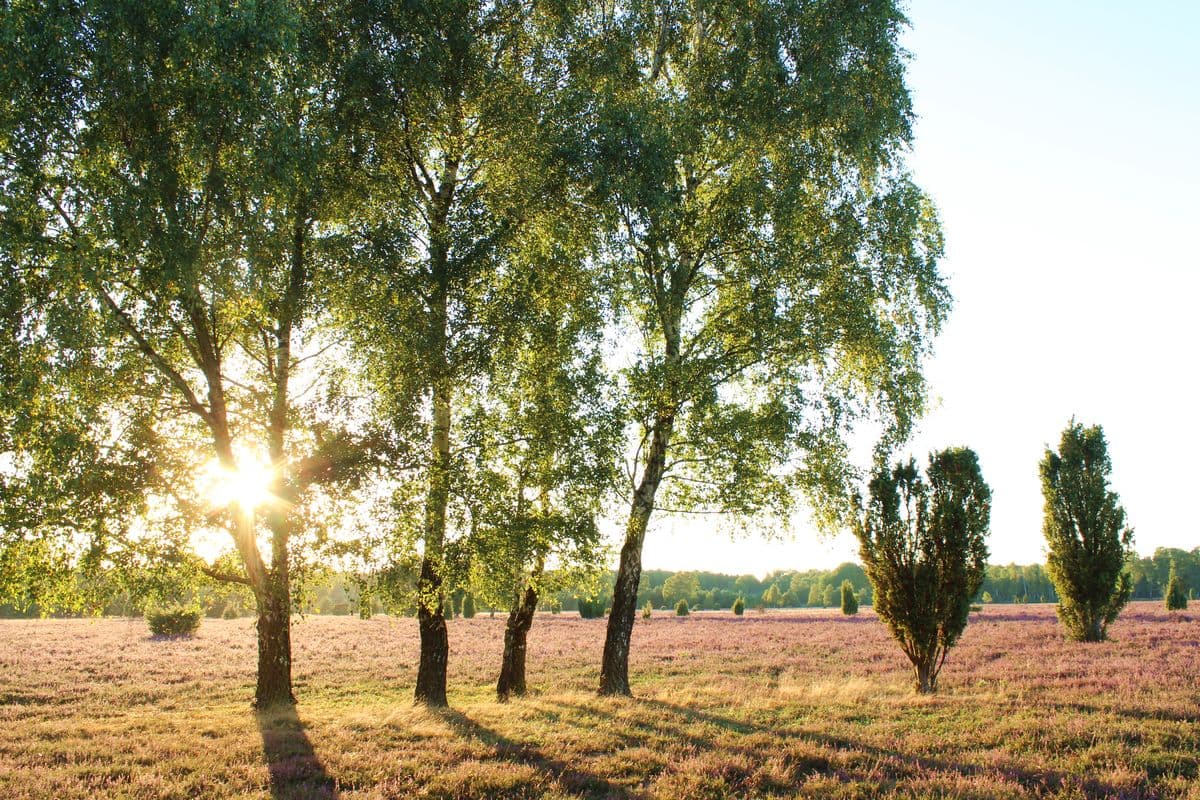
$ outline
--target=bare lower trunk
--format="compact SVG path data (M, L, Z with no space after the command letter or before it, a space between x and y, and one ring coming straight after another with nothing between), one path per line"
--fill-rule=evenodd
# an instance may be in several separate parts
M642 549L647 528L653 509L655 496L665 468L666 454L672 427L672 419L659 421L653 432L651 444L642 478L634 494L614 588L612 611L608 619L606 637L602 660L599 692L604 695L629 695L628 663L631 639L637 608L637 594L640 580Z
M415 693L415 700L427 705L440 707L447 705L447 693L448 634L445 619L440 607L429 608L423 603L419 606L418 617L420 636L420 655Z
M511 695L520 696L526 694L526 651L527 635L532 625L537 606L538 594L533 586L528 586L518 602L511 611L506 624L502 665L497 686L497 697L502 702L507 701Z
M919 663L913 666L916 680L916 691L921 694L928 694L936 692L937 684L937 676L936 672L930 664L924 663Z
M939 644L930 651L915 650L909 653L910 660L913 665L916 691L921 694L931 694L937 691L938 678L941 668L945 661L948 651Z
M612 609L608 620L605 644L602 659L600 693L606 695L629 695L628 664L631 639L636 609L636 600L641 570L641 555L645 532L649 517L649 512L635 516L632 513L622 551L614 590Z
M285 576L274 576L266 590L257 596L258 610L257 630L258 640L258 667L255 706L261 709L296 702L292 691L291 670L290 624L290 599Z

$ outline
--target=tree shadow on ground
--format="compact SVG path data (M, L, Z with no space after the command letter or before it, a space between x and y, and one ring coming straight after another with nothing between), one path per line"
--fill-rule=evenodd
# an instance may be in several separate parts
M739 721L688 707L652 699L638 701L663 711L679 715L686 719L742 733L755 732L786 738L800 738L837 751L864 753L873 760L873 769L895 781L932 772L938 772L965 777L996 775L1019 784L1022 788L1038 796L1048 791L1059 792L1071 786L1088 800L1104 798L1158 798L1158 793L1148 786L1131 789L1119 787L1090 776L1071 774L1056 770L1040 770L1011 765L1000 767L987 767L940 758L921 756L878 747L858 740L818 732L798 730L786 726L777 728Z
M842 780L853 779L856 771L837 754L862 757L864 768L857 778L868 783L876 783L881 791L898 787L909 780L936 773L965 778L994 776L1015 783L1032 796L1071 789L1087 800L1103 798L1153 798L1159 795L1151 786L1119 787L1090 776L1011 765L983 766L940 757L928 757L880 747L847 737L801 729L789 724L768 725L727 717L686 706L653 699L637 698L630 709L652 710L654 717L618 716L597 707L558 701L548 701L569 715L577 715L609 730L626 728L618 737L624 746L643 744L662 746L664 742L675 741L695 753L718 750L726 754L740 754L753 763L761 762L769 756L779 760L778 748L763 748L762 736L781 743L791 740L806 741L828 752L799 755L793 774L824 775ZM701 736L687 729L699 723L722 731L714 736ZM794 790L795 786L769 786L773 791ZM741 745L737 739L757 737Z
M453 709L446 708L437 710L437 715L461 737L477 739L493 747L497 759L511 763L527 765L550 777L558 783L564 791L600 800L633 800L641 795L596 774L583 771L564 761L548 756L533 745L512 740Z
M1052 708L1069 713L1082 714L1110 714L1135 720L1171 722L1181 722L1193 725L1200 725L1200 711L1184 711L1176 709L1143 709L1120 706L1108 706L1100 704L1090 704L1079 702L1059 702L1047 704Z
M328 774L316 754L293 705L283 705L256 712L270 779L270 792L273 800L331 800L338 797L336 783Z

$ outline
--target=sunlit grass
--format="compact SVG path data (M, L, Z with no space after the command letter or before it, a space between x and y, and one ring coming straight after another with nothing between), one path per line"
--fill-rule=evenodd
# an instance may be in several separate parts
M491 695L502 641L503 617L451 621L451 710L433 710L411 705L418 636L412 619L307 617L295 625L297 712L256 716L252 710L255 631L251 620L205 620L194 641L152 642L141 620L0 622L0 797L83 797L608 798L958 797L963 798L1200 798L1200 691L1195 684L1200 618L1189 613L1169 615L1153 604L1133 604L1113 628L1114 641L1093 646L1064 642L1050 607L989 607L974 619L943 673L940 695L914 696L904 658L869 612L850 619L830 611L663 616L635 626L632 670L636 698L600 698L593 693L605 621L540 614L530 635L530 697L502 705Z

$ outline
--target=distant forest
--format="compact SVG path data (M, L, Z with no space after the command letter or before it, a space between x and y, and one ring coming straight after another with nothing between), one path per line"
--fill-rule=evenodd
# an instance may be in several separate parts
M752 575L735 576L708 572L675 572L660 570L643 571L638 597L639 607L649 601L656 609L668 609L681 599L686 599L691 607L705 610L728 609L737 597L742 597L748 608L765 607L779 608L832 607L840 603L838 590L844 579L852 582L861 604L870 605L872 591L862 567L854 563L845 563L832 570L776 571L759 580ZM1162 599L1172 559L1176 563L1179 575L1191 597L1200 594L1200 550L1199 546L1190 552L1172 548L1159 548L1149 557L1130 559L1129 570L1134 586L1134 599ZM1058 598L1043 565L989 565L976 602L1013 603L1057 602ZM576 610L578 593L568 591L559 593L554 599L565 610ZM596 599L606 607L611 594L611 578L604 583Z
M840 601L838 590L844 580L850 580L862 605L871 605L873 591L860 564L845 563L832 570L775 571L760 580L752 575L730 575L710 572L647 570L642 574L638 596L639 608L648 602L656 609L672 609L682 598L695 610L729 609L736 598L742 597L748 609L772 608L835 607ZM407 602L390 600L378 592L362 592L363 583L352 576L330 574L307 585L302 604L305 613L338 615L388 613L408 616L416 612ZM1200 597L1200 546L1190 551L1159 547L1152 556L1130 559L1128 567L1133 583L1133 600L1162 600L1172 560L1190 598ZM975 600L980 603L1045 603L1059 600L1042 565L989 565L982 588ZM610 606L615 573L610 572L589 583L547 594L538 608L544 611L579 612L582 598L585 608L596 608L598 615ZM195 599L207 617L231 617L252 616L253 599L244 587L215 585L199 589ZM118 598L100 612L106 616L139 615L135 602ZM450 595L448 614L460 614L467 592L461 588ZM39 616L37 606L22 612L0 604L0 618ZM491 614L492 609L481 605L477 611Z

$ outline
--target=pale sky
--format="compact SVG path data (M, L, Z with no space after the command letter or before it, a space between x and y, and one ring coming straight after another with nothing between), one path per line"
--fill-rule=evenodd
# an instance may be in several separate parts
M1055 446L1069 418L1103 425L1114 465L1111 485L1122 497L1140 554L1162 546L1200 547L1200 523L1193 512L1196 456L1200 447L1195 411L1200 363L1195 305L1200 285L1200 70L1200 1L1117 2L913 0L904 45L913 54L908 79L918 117L911 169L940 208L948 247L943 267L956 302L927 371L937 405L918 430L910 450L920 461L932 449L961 444L974 448L993 492L991 562L1041 562L1044 557L1037 465L1047 444ZM646 537L644 567L762 574L777 569L827 568L856 557L850 533L825 541L801 529L793 542L768 542L754 535L710 531L711 523L659 518Z

